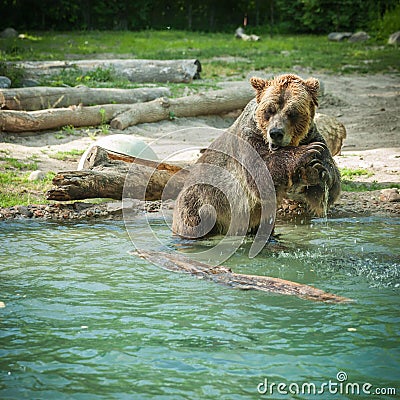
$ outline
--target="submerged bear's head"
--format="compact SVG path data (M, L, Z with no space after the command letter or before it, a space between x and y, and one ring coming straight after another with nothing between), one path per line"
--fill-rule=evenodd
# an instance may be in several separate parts
M318 105L319 80L312 78L305 80L293 74L287 74L278 76L270 80L266 80L253 77L250 81L256 92L257 107L255 112L255 116L258 128L262 131L264 137L272 150L286 146L295 146L299 145L300 141L306 137L310 129L315 114L315 110Z

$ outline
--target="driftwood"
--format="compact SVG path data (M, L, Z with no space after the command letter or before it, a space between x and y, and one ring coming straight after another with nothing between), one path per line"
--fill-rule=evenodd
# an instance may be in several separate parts
M93 146L86 158L83 165L83 169L92 169L97 167L112 166L114 161L121 161L130 164L132 163L145 166L151 168L159 170L164 170L168 171L173 174L181 170L183 168L180 166L171 164L163 162L159 162L140 158L117 152L106 149L100 146Z
M111 122L111 128L122 129L135 124L147 122L153 122L176 117L189 117L212 114L218 114L238 109L243 108L254 95L253 90L247 85L241 89L235 88L206 92L207 93L173 99L162 98L144 103L128 104L106 104L98 106L85 107L81 106L74 106L67 108L58 108L28 112L28 111L0 110L0 131L13 132L39 131L59 128L68 125L77 127L98 125Z
M66 70L79 70L85 73L98 68L107 69L111 68L114 73L127 79L132 82L189 82L200 77L201 65L199 61L195 59L183 60L153 60L131 59L127 60L121 59L115 59L111 60L91 60L57 61L40 61L10 62L7 64L23 68L27 78L39 78L45 76L50 76Z
M186 171L182 171L176 178L169 183L169 189L166 193L164 189L167 183L174 174L181 171L180 167L164 163L159 163L108 151L96 145L91 151L84 166L90 169L60 172L52 179L54 187L45 194L48 200L66 201L93 198L104 198L121 199L125 187L125 192L126 197L142 200L160 200L163 194L164 199L176 198L184 183Z
M187 273L231 287L244 290L256 290L288 295L293 295L304 299L317 301L339 303L351 302L351 299L325 292L311 286L277 278L265 276L238 274L234 272L229 268L222 266L212 266L189 258L179 254L175 254L143 250L138 249L130 254L144 258L150 262L170 271Z
M34 87L0 90L0 108L11 110L24 110L29 111L53 108L67 107L71 105L82 105L86 106L90 105L113 104L127 104L150 101L162 96L170 96L170 91L168 88L158 87L150 88L123 89L103 88L95 89L82 86L76 87Z
M117 114L128 109L130 105L122 104L107 104L88 107L76 106L72 106L68 108L57 108L27 112L28 111L0 110L0 131L13 132L29 132L40 131L59 128L68 125L76 127L87 126L97 126L108 122Z
M137 104L133 106L113 119L110 124L112 128L121 129L125 129L126 127L141 123L156 122L162 120L178 117L195 117L201 115L219 114L242 108L254 97L254 90L248 85L244 85L239 87L207 92L190 96L173 99L163 98L144 103Z

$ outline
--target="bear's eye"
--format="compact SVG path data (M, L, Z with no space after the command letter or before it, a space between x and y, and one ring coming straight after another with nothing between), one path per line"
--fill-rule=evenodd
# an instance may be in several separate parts
M298 112L295 110L288 110L286 114L287 114L288 119L292 120L290 121L295 121L298 117Z
M268 120L275 114L274 110L270 107L264 112L264 116L266 120Z

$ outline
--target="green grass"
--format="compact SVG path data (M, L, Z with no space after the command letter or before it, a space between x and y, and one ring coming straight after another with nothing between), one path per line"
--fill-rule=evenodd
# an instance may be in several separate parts
M373 172L366 169L360 168L353 169L349 168L341 168L340 170L341 178L344 180L352 180L356 177L364 176L365 177L370 177L374 175L374 173Z
M73 149L69 151L57 151L59 152L53 154L49 154L49 157L54 159L66 161L64 160L77 160L77 158L83 154L85 150L79 150Z
M100 58L105 54L126 58L175 59L199 59L203 65L202 78L218 80L228 77L242 78L248 71L257 70L274 73L292 70L294 66L299 66L315 72L342 73L357 73L398 72L400 63L400 49L386 45L384 41L375 41L371 39L365 43L329 42L326 36L300 35L295 36L277 35L272 38L263 33L261 42L245 42L234 38L233 34L188 32L184 31L148 31L139 32L117 31L100 31L59 33L53 32L32 33L29 39L0 39L0 61L39 60L60 60L82 58ZM75 84L83 83L90 86L97 85L121 87L132 87L130 82L116 77L112 70L99 69L83 75L80 71L65 72L52 80L53 84Z
M4 171L0 173L0 207L9 207L17 205L27 205L36 203L45 204L50 203L44 198L44 193L51 188L51 182L56 173L50 172L47 173L45 179L40 181L28 181L29 172L22 173L19 171Z
M368 191L381 190L387 188L396 188L400 189L400 184L394 183L379 183L375 181L373 182L356 182L348 180L343 180L341 186L343 192L364 192Z
M386 188L400 188L400 184L392 183L378 183L377 181L369 182L365 182L355 181L356 178L361 177L370 177L374 175L373 172L366 169L360 168L350 169L352 168L341 168L340 171L342 181L341 185L342 191L351 192L363 192L367 191L380 190Z
M31 162L24 162L12 157L5 156L0 156L0 168L7 170L37 170L38 168L37 160L31 158L27 160Z

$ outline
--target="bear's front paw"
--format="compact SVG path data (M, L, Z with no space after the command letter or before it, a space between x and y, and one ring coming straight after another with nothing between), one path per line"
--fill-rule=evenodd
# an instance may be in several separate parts
M307 146L307 149L299 161L297 170L296 170L292 181L294 186L298 189L303 187L318 186L325 186L325 184L329 183L330 177L329 171L325 166L323 161L329 151L323 143L316 142Z

